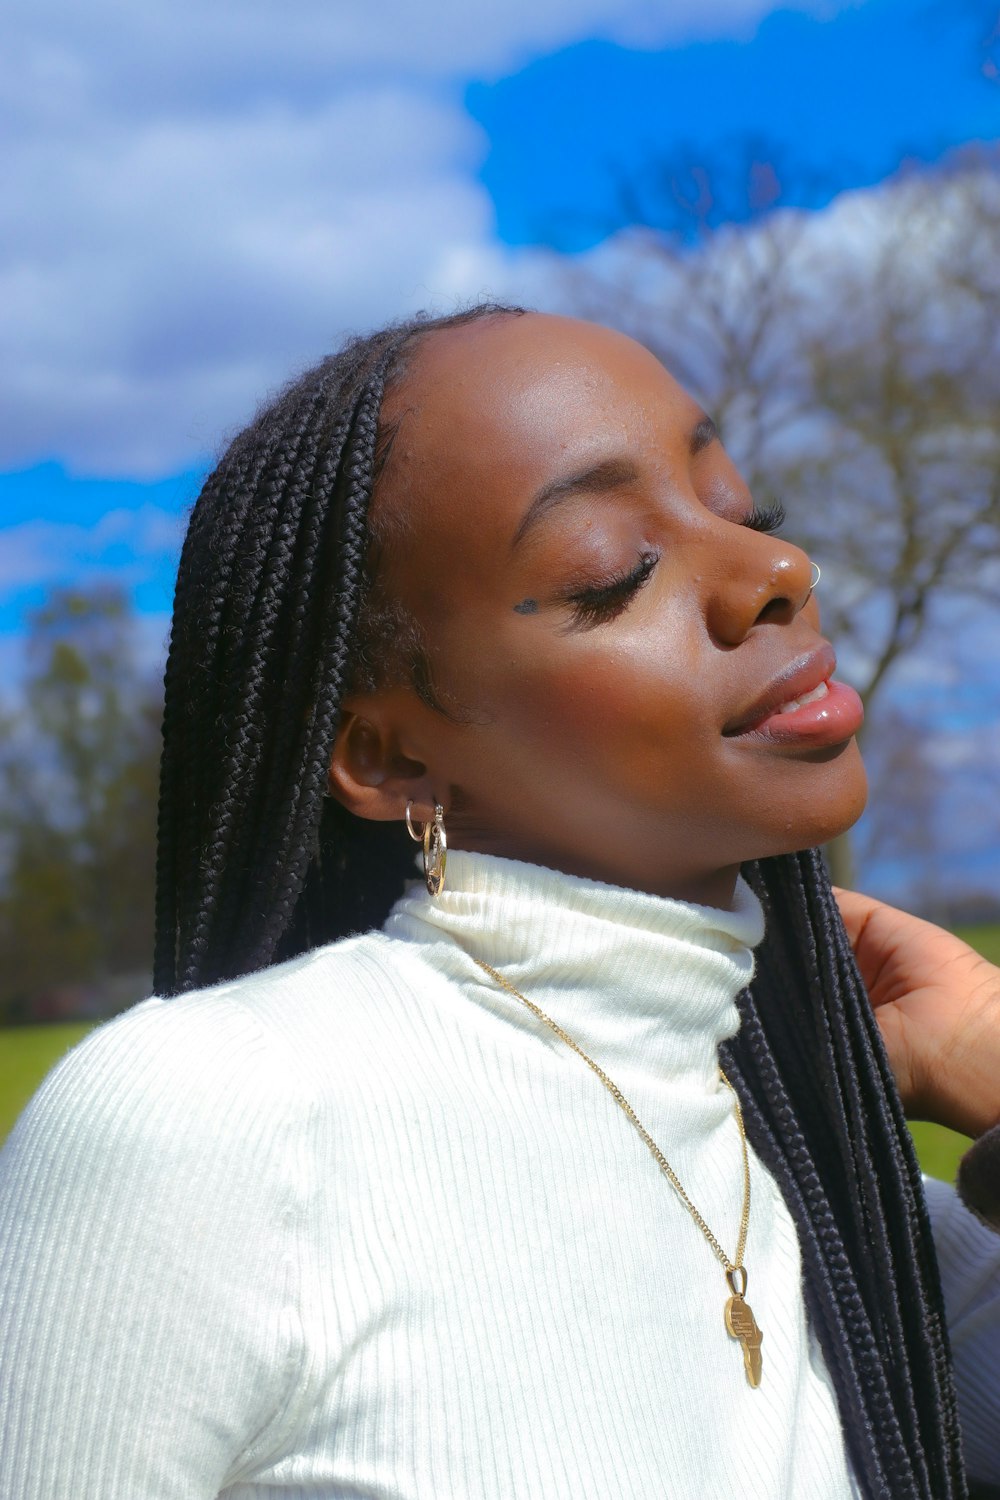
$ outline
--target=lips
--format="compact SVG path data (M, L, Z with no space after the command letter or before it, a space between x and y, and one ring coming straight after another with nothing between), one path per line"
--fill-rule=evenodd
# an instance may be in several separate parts
M795 660L772 680L762 694L723 729L724 737L747 735L781 741L803 741L815 744L834 744L848 739L857 732L863 720L863 708L856 692L848 686L831 680L836 669L836 657L832 647L825 642L820 648Z

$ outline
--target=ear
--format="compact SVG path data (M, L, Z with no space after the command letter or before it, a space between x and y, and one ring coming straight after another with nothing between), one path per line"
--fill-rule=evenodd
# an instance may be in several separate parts
M408 803L413 802L413 816L421 822L433 817L435 798L426 764L406 753L389 703L373 698L343 707L328 774L329 793L356 816L375 821L402 821Z

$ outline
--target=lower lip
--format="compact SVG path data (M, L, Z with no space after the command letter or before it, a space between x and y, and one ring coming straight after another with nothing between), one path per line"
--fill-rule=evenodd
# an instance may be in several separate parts
M857 733L863 723L864 709L858 693L848 685L830 680L826 697L786 713L776 712L745 731L741 737L765 738L773 742L809 744L815 746L829 746L844 742Z

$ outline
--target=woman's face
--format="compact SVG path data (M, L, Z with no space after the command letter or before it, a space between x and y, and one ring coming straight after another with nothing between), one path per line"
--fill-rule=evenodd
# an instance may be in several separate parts
M747 526L753 500L699 407L642 346L606 328L533 313L485 320L423 339L385 414L399 425L378 500L394 522L387 581L423 628L436 693L453 718L429 709L410 689L391 689L354 709L372 715L394 770L379 782L385 798L414 798L414 816L429 816L432 796L444 804L451 845L500 854L658 893L725 906L740 862L820 843L853 823L863 807L866 784L855 740L861 706L849 688L822 689L833 673L833 655L819 633L808 558L789 542ZM815 689L819 699L792 712L779 710Z

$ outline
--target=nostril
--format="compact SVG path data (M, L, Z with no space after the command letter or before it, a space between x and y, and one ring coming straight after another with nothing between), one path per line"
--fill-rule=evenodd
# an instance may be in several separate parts
M787 619L795 610L791 600L782 596L770 598L760 611L757 618L757 623L767 623L780 622Z

